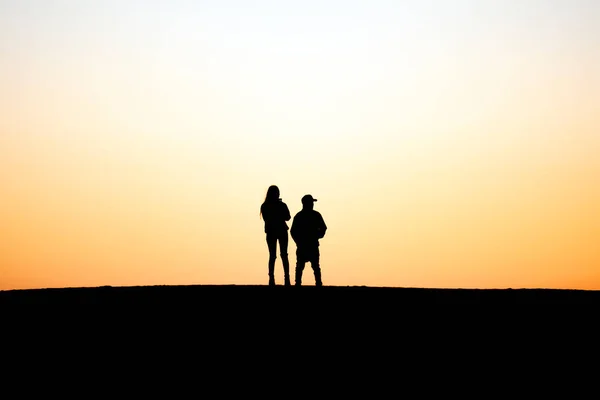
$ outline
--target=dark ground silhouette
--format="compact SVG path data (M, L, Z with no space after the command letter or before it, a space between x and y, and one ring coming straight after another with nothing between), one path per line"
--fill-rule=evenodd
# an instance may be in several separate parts
M117 386L119 376L133 385L133 375L146 381L134 390L154 388L154 381L175 375L206 390L231 391L247 394L255 390L296 393L294 377L310 372L314 386L305 387L305 391L354 395L358 384L373 390L384 388L406 391L406 385L419 385L416 390L438 390L446 394L451 390L444 382L451 382L456 390L477 390L478 396L500 390L513 394L524 394L523 383L530 383L532 396L539 397L540 390L556 387L549 382L567 382L567 374L578 370L578 384L569 386L569 393L582 385L586 371L596 379L593 368L584 368L598 339L597 312L600 301L600 291L532 289L506 289L498 290L315 286L292 286L193 285L185 286L111 287L0 291L0 332L4 346L3 363L16 378L27 376L32 385L51 374L59 374L69 384L89 390ZM96 383L83 384L92 377ZM532 380L539 375L544 383ZM5 382L15 379L5 375Z
M333 306L337 307L337 313L347 311L358 312L367 307L373 312L416 308L420 306L462 304L472 306L491 306L498 307L528 304L589 304L600 305L600 291L557 289L449 289L348 286L310 286L294 287L258 285L184 285L180 286L157 286L60 288L13 290L0 291L0 306L5 309L57 307L61 310L76 309L81 306L108 307L174 307L184 310L213 311L218 312L228 310L234 312L254 309L263 302L273 302L276 298L284 305L291 305L297 302L319 303L321 309Z
M208 335L219 342L229 335L241 335L228 344L236 343L247 335L261 333L270 338L302 333L319 337L338 334L341 338L388 335L408 335L418 342L424 337L462 333L470 336L483 330L490 330L487 334L499 334L505 330L521 334L532 328L545 337L565 330L595 332L581 327L595 325L595 318L600 302L600 291L539 289L447 289L350 286L317 286L219 285L190 285L186 286L158 286L112 287L17 290L0 291L0 308L5 326L26 325L36 321L61 326L88 323L124 332L141 330L144 337L154 337L165 330L184 333L193 332L201 337ZM19 321L12 325L8 320L13 318ZM365 345L362 339L354 345Z

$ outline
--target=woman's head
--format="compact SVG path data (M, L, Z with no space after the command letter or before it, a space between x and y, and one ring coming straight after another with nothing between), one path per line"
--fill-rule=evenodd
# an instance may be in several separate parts
M278 186L274 185L271 185L268 189L266 194L265 201L274 201L279 199L280 197L280 192Z
M268 188L265 199L263 203L263 206L261 206L261 210L259 215L262 217L262 208L267 204L265 203L269 203L280 200L280 193L279 189L276 185L272 185Z

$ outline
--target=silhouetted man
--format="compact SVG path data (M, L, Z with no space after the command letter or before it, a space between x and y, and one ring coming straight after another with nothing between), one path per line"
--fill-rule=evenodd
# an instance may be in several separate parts
M306 262L310 262L314 273L316 286L322 286L320 264L319 239L323 238L326 232L327 227L321 214L312 208L317 200L308 194L302 197L302 201L303 209L296 214L293 220L290 233L297 247L296 254L295 286L301 286L302 282L302 275Z

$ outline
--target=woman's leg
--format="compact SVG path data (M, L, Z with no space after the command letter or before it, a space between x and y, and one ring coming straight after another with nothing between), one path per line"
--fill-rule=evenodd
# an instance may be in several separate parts
M268 271L269 281L269 285L275 285L274 269L276 258L277 236L271 234L267 234L266 239L269 252Z
M288 246L289 239L288 232L286 231L280 236L279 240L280 250L280 254L282 261L284 273L284 281L285 286L291 286L290 280L289 269Z

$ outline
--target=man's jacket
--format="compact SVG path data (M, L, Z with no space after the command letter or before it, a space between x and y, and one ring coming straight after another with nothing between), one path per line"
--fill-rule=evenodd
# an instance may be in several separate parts
M298 247L319 247L319 239L323 238L326 232L327 227L321 214L315 210L301 210L294 217L290 231L292 237Z

